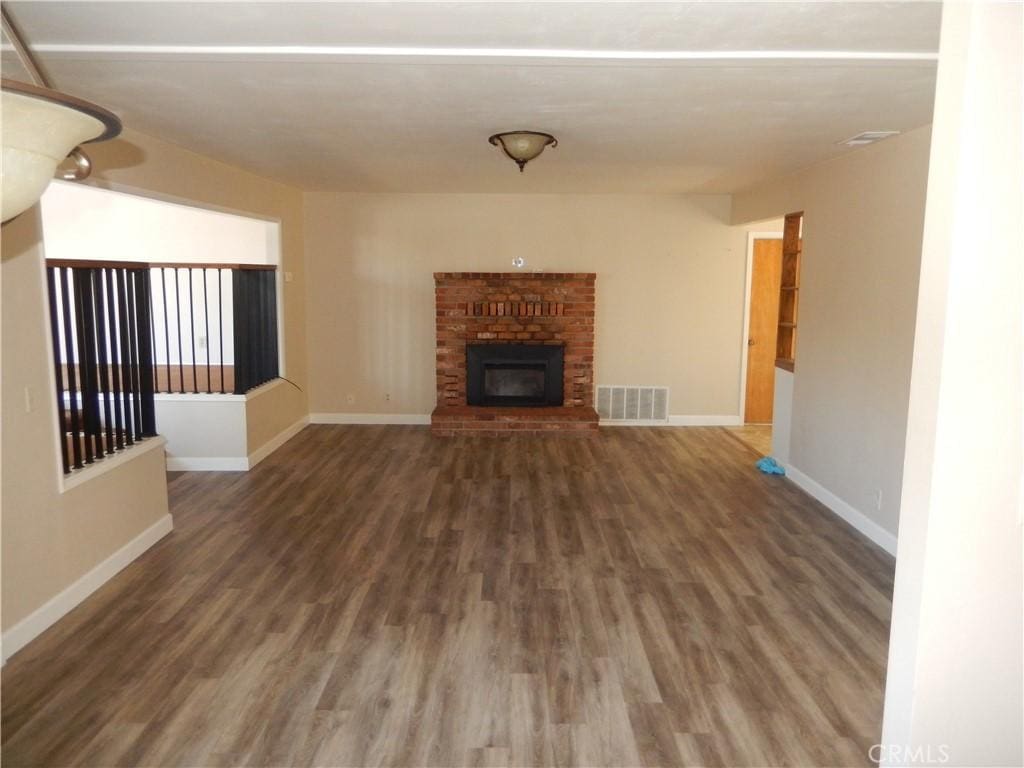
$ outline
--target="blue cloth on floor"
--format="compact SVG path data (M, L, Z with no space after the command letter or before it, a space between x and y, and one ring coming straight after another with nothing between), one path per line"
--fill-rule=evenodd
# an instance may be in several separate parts
M773 457L768 456L762 458L756 463L756 467L763 473L771 475L785 475L785 468L779 464Z

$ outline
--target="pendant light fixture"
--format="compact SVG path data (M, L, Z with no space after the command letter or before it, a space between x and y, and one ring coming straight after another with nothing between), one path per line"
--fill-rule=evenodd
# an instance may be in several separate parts
M552 135L541 132L521 130L494 134L488 139L492 145L499 146L505 154L519 166L520 172L524 171L526 164L540 155L547 146L556 147L558 142Z
M122 126L117 116L99 106L52 89L33 58L4 7L2 11L3 30L35 85L7 79L0 80L0 118L2 122L2 166L0 170L0 206L3 222L10 220L32 206L39 200L55 173L58 165L66 158L72 158L76 167L62 174L65 180L82 180L90 174L91 166L88 156L79 148L80 144L111 139L120 133Z

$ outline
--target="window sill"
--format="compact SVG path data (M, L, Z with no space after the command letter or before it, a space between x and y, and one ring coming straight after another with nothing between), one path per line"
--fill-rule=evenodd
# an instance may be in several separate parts
M158 435L146 439L139 443L81 469L74 470L69 474L62 474L60 478L60 493L65 493L114 470L153 450L162 450L168 441L163 437Z

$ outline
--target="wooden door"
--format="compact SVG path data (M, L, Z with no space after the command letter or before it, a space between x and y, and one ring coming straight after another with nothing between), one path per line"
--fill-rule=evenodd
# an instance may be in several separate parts
M772 420L774 385L774 371L782 262L782 239L756 239L754 243L751 288L745 411L744 422L750 424L769 424Z

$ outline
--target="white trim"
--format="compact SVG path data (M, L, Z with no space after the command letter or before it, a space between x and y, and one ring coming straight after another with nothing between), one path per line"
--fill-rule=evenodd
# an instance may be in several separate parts
M741 364L739 394L739 413L740 423L744 424L745 414L749 348L748 342L750 330L750 307L752 296L752 281L754 246L755 239L782 239L783 232L762 232L752 231L748 232L746 262L744 302L743 317L743 333L740 340L741 346Z
M34 45L35 52L56 58L73 59L83 57L99 60L162 60L192 57L256 60L280 58L296 61L394 58L450 58L536 60L685 62L720 61L859 61L929 63L937 61L938 52L913 51L774 50L646 50L535 48L496 48L399 46L231 45L183 45L43 43Z
M249 461L244 457L173 457L169 455L167 459L167 471L247 471L250 467Z
M246 461L247 469L251 469L266 458L300 432L308 424L310 420L309 416L303 416L293 424L284 430L251 453L249 455Z
M293 424L269 440L246 457L167 457L167 471L248 471L265 459L289 440L300 432L309 422L309 416L303 416Z
M430 425L431 419L430 414L390 414L368 413L311 413L309 419L310 423L317 424L382 425Z
M29 214L37 217L37 223L39 234L43 239L41 243L42 258L37 259L40 276L40 293L45 335L44 343L45 347L47 376L50 393L58 392L56 381L55 351L53 344L53 328L51 323L50 302L48 288L48 277L45 259L45 235L43 230L42 209L39 205L34 212ZM54 467L57 474L57 484L60 494L86 480L80 480L69 484L69 475L64 474L64 447L63 442L66 438L63 428L58 408L57 398L50 396L45 398L52 421L48 428L51 434L51 443L55 459Z
M267 253L273 257L273 262L276 266L275 273L278 350L278 377L287 377L289 373L286 364L285 324L286 318L285 297L285 267L284 262L283 239L281 235L281 223L267 223Z
M153 437L146 438L142 441L95 462L81 469L75 470L68 474L63 474L61 460L58 461L58 469L61 473L59 484L59 492L63 494L83 484L91 481L157 448L163 449L167 442L163 436L158 435Z
M793 466L789 465L786 468L786 476L796 485L825 506L895 558L897 547L897 537L864 514L847 503Z
M2 634L2 658L4 662L72 610L113 577L174 529L172 515L166 514L156 522L18 623Z

